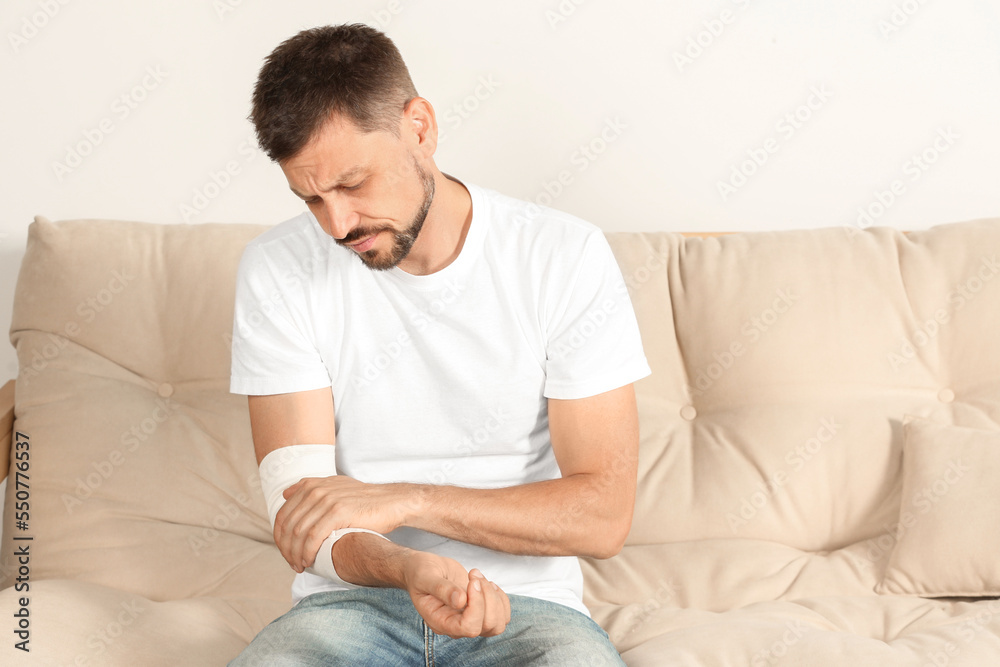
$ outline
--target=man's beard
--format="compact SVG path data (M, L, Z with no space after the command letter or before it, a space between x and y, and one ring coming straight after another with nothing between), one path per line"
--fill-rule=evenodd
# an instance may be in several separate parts
M345 245L383 231L393 234L391 248L383 252L373 249L360 253L356 253L360 260L370 269L382 271L396 267L410 252L426 219L435 193L435 182L432 175L422 169L414 158L414 166L423 186L424 198L410 224L404 229L400 231L388 226L380 228L364 229L356 229L343 239L338 240L338 244Z

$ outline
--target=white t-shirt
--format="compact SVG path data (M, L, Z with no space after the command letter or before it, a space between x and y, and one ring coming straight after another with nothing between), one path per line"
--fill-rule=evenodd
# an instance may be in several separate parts
M446 269L420 277L401 270L373 271L323 231L309 212L273 227L249 243L239 264L232 355L231 393L265 395L332 387L336 419L336 470L367 483L404 482L498 488L561 477L549 440L546 398L572 399L592 396L628 384L649 374L635 317L619 267L600 228L574 217L465 183L472 200L473 216L460 254ZM508 554L402 527L386 535L396 543L453 558L469 569L476 567L507 592L550 600L588 613L582 602L582 574L576 557L537 557ZM342 585L307 572L296 575L292 593L296 602L310 593L342 589Z

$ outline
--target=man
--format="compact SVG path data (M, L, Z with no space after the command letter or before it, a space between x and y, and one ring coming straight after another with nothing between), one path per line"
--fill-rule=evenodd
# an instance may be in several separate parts
M254 443L276 545L297 574L292 591L295 606L261 632L233 665L622 665L620 657L582 602L582 575L576 556L607 558L620 551L630 527L635 493L638 431L633 382L649 373L625 284L601 230L572 216L521 202L442 174L433 161L439 131L432 104L418 96L397 49L385 35L362 24L309 29L284 42L267 58L254 90L252 117L259 141L310 211L267 231L248 245L239 268L233 348L231 391L247 395Z

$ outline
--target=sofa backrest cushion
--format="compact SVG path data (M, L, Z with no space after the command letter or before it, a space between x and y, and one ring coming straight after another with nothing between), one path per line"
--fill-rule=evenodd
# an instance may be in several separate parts
M16 388L16 429L30 444L30 522L24 534L33 535L32 578L69 578L116 587L155 600L215 595L258 610L245 612L266 617L289 605L292 572L274 548L257 474L245 398L228 394L229 343L232 324L236 265L246 243L267 227L247 225L167 225L91 220L54 223L39 218L32 224L16 292L11 335L21 367ZM10 485L6 503L4 555L13 553L11 527L14 485Z
M688 238L669 233L608 235L632 295L653 375L637 383L642 438L639 495L629 545L645 545L733 537L774 541L808 551L833 550L885 532L899 514L901 426L904 413L978 428L998 428L1000 417L1000 219L943 225L906 234L889 228L831 228Z

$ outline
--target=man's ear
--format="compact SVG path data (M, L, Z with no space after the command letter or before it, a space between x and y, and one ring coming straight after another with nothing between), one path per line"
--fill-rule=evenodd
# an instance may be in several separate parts
M434 110L429 101L419 96L410 100L404 109L401 121L401 135L404 141L410 145L411 149L421 152L427 157L433 156L436 150L438 139L438 127Z

